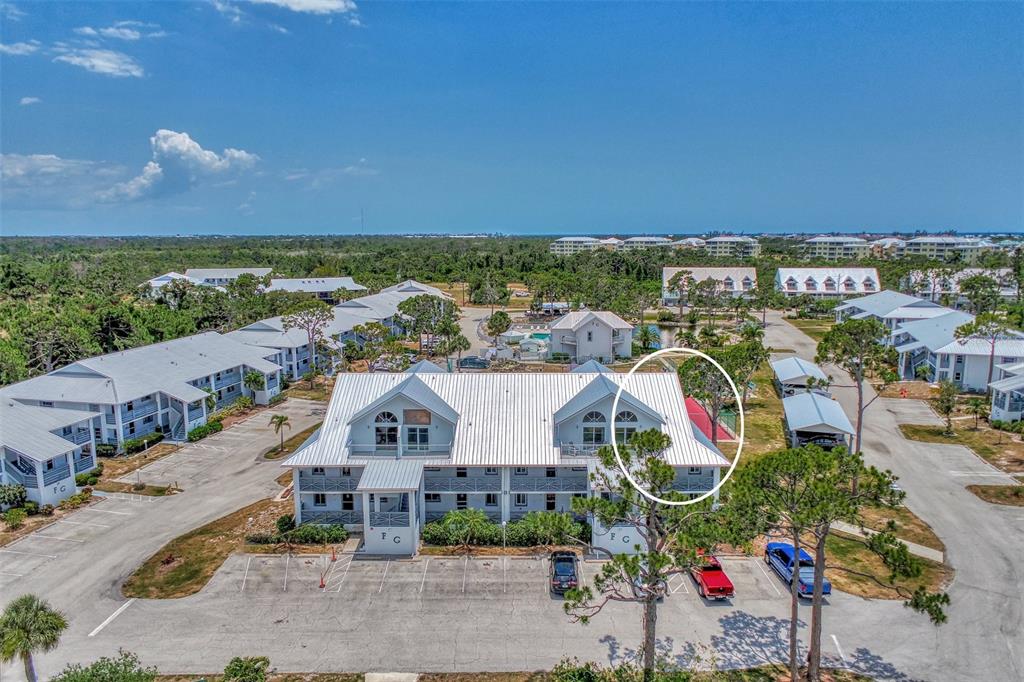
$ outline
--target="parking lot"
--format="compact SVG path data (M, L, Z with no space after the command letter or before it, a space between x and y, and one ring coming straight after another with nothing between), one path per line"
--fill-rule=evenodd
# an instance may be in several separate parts
M421 556L403 559L369 558L351 554L338 554L333 561L330 554L308 555L240 555L232 555L205 589L204 594L246 599L276 599L284 592L294 595L315 594L328 599L339 597L347 601L369 599L399 604L414 601L486 600L490 602L561 601L549 591L547 557L495 557ZM736 601L787 599L783 584L760 560L746 557L729 557L721 560L737 591ZM668 582L668 599L674 602L703 603L696 593L694 581L687 575L674 575ZM582 584L590 584L603 562L586 560L580 563Z
M20 579L35 573L50 563L64 561L69 551L90 541L116 527L138 512L140 505L154 504L157 498L135 495L116 495L101 499L66 516L55 522L5 546L0 548L0 593L16 590Z

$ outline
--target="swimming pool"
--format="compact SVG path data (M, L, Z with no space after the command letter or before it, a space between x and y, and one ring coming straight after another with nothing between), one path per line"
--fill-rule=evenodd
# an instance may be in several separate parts
M530 334L531 338L542 340L546 340L550 339L551 333L545 333L537 332Z

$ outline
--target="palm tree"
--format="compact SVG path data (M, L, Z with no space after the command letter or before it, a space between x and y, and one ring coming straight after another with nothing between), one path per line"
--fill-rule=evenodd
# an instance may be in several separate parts
M246 373L243 378L243 382L244 386L255 394L255 392L264 390L266 386L264 375L260 372L253 370Z
M746 341L761 340L764 336L764 329L755 323L753 322L748 322L741 327L740 332L741 340Z
M687 348L695 348L699 343L697 336L693 331L683 329L679 329L675 336L675 341L679 346Z
M987 402L981 398L977 397L972 397L966 401L965 409L968 413L974 416L974 429L977 430L979 426L979 417L987 417L989 413L989 406Z
M643 324L636 330L635 339L641 346L645 352L650 350L659 340L659 336L656 330L650 325Z
M67 621L63 613L52 609L47 602L34 595L26 594L16 599L9 604L0 616L0 660L11 663L17 656L23 662L26 679L30 682L36 682L36 676L33 661L33 654L52 651L58 644L61 634L67 627Z
M291 426L288 415L278 414L272 416L268 425L273 426L275 434L280 434L281 441L279 451L283 451L284 439L283 427L287 427L290 431Z

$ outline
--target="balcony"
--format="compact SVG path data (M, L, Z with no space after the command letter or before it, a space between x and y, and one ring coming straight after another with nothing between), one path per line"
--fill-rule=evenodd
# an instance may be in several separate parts
M158 409L157 401L153 400L134 407L131 411L122 406L121 414L122 422L129 422L156 413Z
M587 492L589 488L589 480L583 476L557 477L513 477L511 483L511 492Z
M347 445L352 455L378 455L396 457L400 455L409 456L413 455L436 456L450 456L451 443L437 444L392 444L356 443L349 441Z
M363 519L362 512L358 511L310 511L302 510L301 517L303 523L324 524L363 524Z
M188 409L188 417L187 417L190 422L198 419L202 417L204 413L202 405L194 408L190 407Z
M600 448L609 443L560 443L560 452L562 457L581 457L594 456Z
M694 477L678 478L672 482L672 490L677 492L692 493L703 493L711 490L714 486L714 481L713 477L698 477Z
M94 467L94 459L92 455L85 455L74 460L74 465L75 473L81 473Z
M457 492L461 493L486 492L501 492L501 476L490 476L488 477L424 477L424 492Z
M560 343L568 345L576 345L577 341L576 337L571 335L562 335L559 339Z
M89 429L80 428L71 433L65 434L61 434L61 437L76 444L81 444L89 442L91 435Z
M34 470L29 470L17 461L7 461L6 471L8 476L16 483L23 485L26 489L34 489L38 488L37 476Z
M70 477L71 473L69 467L65 462L64 466L58 467L44 472L43 479L43 485L50 485Z
M219 379L215 377L214 382L214 389L221 389L229 385L240 383L241 379L241 376L239 372L233 372L231 373L222 375Z
M408 527L410 524L410 516L409 512L370 512L369 517L370 526L377 527Z
M305 474L300 474L298 481L298 490L300 493L311 492L347 492L354 491L358 484L358 479L350 477L336 477L316 476Z

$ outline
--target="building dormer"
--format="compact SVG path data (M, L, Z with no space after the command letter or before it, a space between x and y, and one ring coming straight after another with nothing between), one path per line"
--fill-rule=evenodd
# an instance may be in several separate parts
M414 373L354 415L349 420L349 436L347 446L351 454L400 457L423 455L445 457L449 455L459 414Z
M610 443L613 436L620 443L625 443L637 431L662 428L664 420L658 413L627 391L622 391L613 419L612 410L615 396L619 388L618 384L604 375L599 375L553 414L555 443L560 446L563 456L579 456L592 454L602 446Z
M804 282L804 286L806 291L817 291L818 287L816 280L812 277L807 277Z

